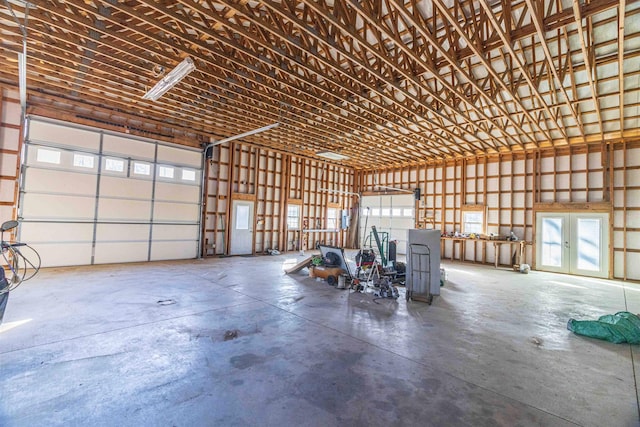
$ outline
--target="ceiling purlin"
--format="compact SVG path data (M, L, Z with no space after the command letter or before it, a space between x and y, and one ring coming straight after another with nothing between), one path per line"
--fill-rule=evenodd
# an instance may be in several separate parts
M448 115L442 112L434 105L429 106L430 111L442 120L442 126L446 126L447 123L454 123L460 135L469 134L476 138L470 142L480 149L475 141L479 139L476 134L461 126L455 119L456 116L461 116L465 124L470 125L477 130L485 131L473 120L464 114L457 103L447 103L442 94L444 91L436 92L429 85L419 81L411 72L411 68L405 69L397 68L395 68L407 82L411 82L413 87L420 89L420 92L425 92L435 100L436 99L446 105L448 111ZM398 21L391 20L401 18L392 9L388 16L372 16L370 10L365 10L367 3L353 2L349 2L350 6L359 13L360 16L364 18L366 23L382 33L407 55L414 62L418 64L425 69L429 69L429 64L425 61L416 56L415 52L410 48L402 40L398 38L395 28L399 28ZM384 53L377 51L376 47L372 47L358 35L358 42L375 52L377 56L386 60L388 65L392 66L388 59L384 57ZM422 95L422 104L425 104L426 95ZM494 142L505 143L492 138ZM482 141L481 145L486 146L486 141ZM396 83L392 87L400 88ZM343 28L343 32L349 30ZM445 82L440 78L441 83ZM406 95L406 90L402 95ZM409 96L414 96L410 92Z
M624 96L625 92L624 81L624 44L626 4L626 0L620 0L620 4L618 10L618 75L619 97L620 134L623 138L625 129L624 116Z
M447 22L455 28L463 38L468 46L480 61L492 79L493 84L497 84L504 91L509 94L513 101L516 108L527 118L528 124L531 129L535 128L544 133L548 140L552 139L547 130L542 128L537 119L533 118L527 108L521 103L517 94L514 90L509 88L501 77L497 73L491 64L485 57L486 51L482 53L482 48L478 47L477 40L473 40L468 36L468 32L459 24L459 18L455 18L440 0L434 0L434 3ZM484 24L471 27L472 31L480 28L483 32L481 39L491 38L494 33L503 33L499 26L488 24L495 18L485 9L480 9L480 13L471 15L470 20L478 20ZM503 109L503 117L510 118L511 114L506 110ZM503 17L503 22L511 22L510 18L506 21ZM505 65L506 70L512 68ZM509 82L514 76L510 75ZM505 16L505 10L501 15ZM486 94L486 92L478 91L481 93ZM522 127L519 131L523 132ZM535 143L537 146L537 138Z
M356 81L353 76L347 74L344 69L331 58L331 54L320 47L316 59L322 61L323 65L330 67L337 73L333 75L324 77L325 84L341 82L343 89L346 89L349 94L346 98L349 102L355 102L355 98L362 98L362 86L364 86L370 91L380 91L375 85L364 82L362 77ZM398 107L395 100L391 99L388 95L380 93L385 99L389 99L392 102L387 106L380 100L373 104L389 114L395 116L395 120L401 122L406 120L405 116L393 109ZM249 19L254 13L252 10L244 8L236 11ZM390 120L382 115L380 126L385 126ZM252 23L257 25L266 26L263 19L261 23L255 19L251 19ZM267 26L270 31L277 31L278 25ZM337 42L335 42L329 47L338 51ZM363 66L358 70L361 74L366 68L367 64L361 64ZM316 72L325 74L327 73L319 66ZM364 99L369 103L374 101L371 97ZM280 34L283 40L286 40L286 34ZM296 61L298 65L308 67L306 64L300 64L300 61ZM364 104L358 103L358 108L362 109ZM379 114L372 110L371 113ZM395 122L389 122L394 126ZM451 149L457 150L452 147L448 147ZM350 99L355 96L354 100ZM433 155L428 153L425 154Z
M585 40L584 29L582 22L583 19L581 9L578 0L573 0L574 17L578 32L583 59L586 69L586 73L590 88L591 94L591 98L595 108L600 131L600 137L604 139L604 130L598 97L597 84L596 86L597 73L595 66L595 61L592 61L592 46ZM590 25L590 17L586 17L588 25Z
M397 114L401 119L405 115L412 117L416 114L426 115L416 110L416 106L420 105L424 107L424 103L417 99L415 95L409 92L395 82L391 83L385 81L383 73L379 70L372 74L372 70L369 70L368 77L373 84L367 87L380 94L380 91L385 89L395 91L400 91L405 98L405 102L398 101L393 92L386 92L380 95L393 100L396 108L400 108L404 111L398 111ZM453 123L451 120L427 105L427 110L432 114L431 123L436 125L443 133L448 135L460 143L460 137L451 130L446 128L446 123ZM373 51L361 40L357 40L360 44L369 55L375 54L374 58L381 63L388 64L388 59L383 55ZM314 12L321 12L324 19L338 19L329 16L329 14L318 10L318 6L314 5ZM476 141L476 149L484 150L483 144ZM439 138L443 137L437 133L433 133L433 129L426 129ZM412 122L423 127L423 122ZM423 85L415 85L421 89L425 89ZM455 130L461 131L454 122ZM366 64L362 64L362 69L366 69ZM352 61L357 61L357 59L351 56ZM349 31L348 29L342 28L342 31ZM433 119L439 120L434 124ZM331 23L336 26L336 21ZM354 36L360 39L360 36Z
M284 51L283 46L290 48L290 46L286 45L282 45L278 52L275 54L283 55L285 59L290 59L294 57L292 53ZM384 148L385 150L392 151L398 151L397 149L391 146L391 148L388 143L384 147L380 145L380 148ZM244 32L246 37L250 38L250 35L246 34L248 30L243 29L245 28L235 27L234 32L239 30ZM330 83L330 79L324 77L323 81L323 85L327 85ZM294 73L295 77L299 77L299 73L292 69L289 73ZM271 47L263 43L263 47L266 49L270 49ZM299 60L300 59L296 60L296 64L299 65ZM260 42L257 39L256 42ZM248 51L246 48L244 51ZM330 88L326 90L331 90ZM285 55L289 55L288 57Z
M252 64L252 60L259 59L263 68L267 68L264 74L269 75L269 66L265 67L264 57L260 57L236 42L230 42L226 39L220 40L220 36L216 35L216 37L229 49L218 59L233 58L233 62L237 65L244 66L244 64ZM396 153L396 161L400 160L402 157L400 152L392 147L384 147L388 151ZM169 33L173 32L173 36L177 38L188 37L188 36L175 33L171 28L165 28L165 32ZM216 54L209 48L206 54L211 55ZM237 58L246 55L249 57L239 61ZM280 77L291 76L293 73L282 74ZM189 53L190 49L186 46L182 50ZM118 5L113 7L119 7L126 12L122 5ZM203 53L200 55L196 55L197 52L192 52L193 55L202 57ZM151 22L147 21L147 24L158 25L151 21ZM173 15L173 19L181 19L174 15ZM146 19L138 14L138 18ZM300 76L294 75L299 79L300 79ZM255 64L254 68L259 68ZM390 157L393 153L388 153ZM374 141L368 141L370 144Z
M405 127L410 123L421 125L424 123L411 120L408 123L406 117L413 117L416 113L425 116L419 110L419 103L415 99L410 99L405 102L413 101L413 105L405 107L398 105L398 101L395 95L395 91L398 87L387 83L385 76L394 74L394 69L386 68L380 69L374 74L370 72L363 73L367 68L376 67L380 67L381 62L379 57L372 54L370 50L366 49L358 49L356 44L349 38L345 38L349 41L347 50L342 50L342 55L349 56L350 62L358 62L357 56L350 55L348 51L357 52L362 52L361 56L365 58L365 62L359 62L359 71L361 82L366 81L366 90L360 93L368 100L373 100L376 95L380 99L391 100L393 103L386 107L395 109L396 120L405 121ZM436 125L442 129L443 125L441 121L441 117L435 117L438 122ZM422 126L423 129L433 132L433 129L426 128ZM440 140L440 135L431 133ZM348 45L344 40L342 45ZM332 46L337 43L330 42Z
M167 115L167 117L171 117L173 115L169 112ZM177 108L180 109L182 108L179 104Z
M519 124L513 119L512 114L502 106L497 104L476 82L472 75L460 69L461 74L463 74L470 84L474 85L476 92L492 104L499 110L503 117L507 119L511 125L515 127L520 137L525 137L536 146L538 145L537 139L524 129L524 119L526 116L528 128L537 128L542 132L551 140L550 136L546 130L542 128L538 122L532 117L524 106L520 105L523 115ZM444 12L447 8L441 3L437 3L438 11L444 15L443 20L451 22L464 38L468 46L483 63L488 73L496 78L499 83L504 86L504 90L511 94L518 105L517 98L513 92L509 91L509 89L500 78L492 73L493 68L486 60L480 49L474 45L473 41L467 36L463 28L460 27L456 19L453 18L448 11ZM453 66L459 68L452 57L449 59ZM488 26L482 26L483 30L491 31ZM482 38L487 38L491 36L488 32ZM501 31L499 27L494 27L494 31ZM477 15L484 17L485 15Z
M578 114L574 108L575 100L571 100L566 90L555 66L551 52L542 26L543 16L541 10L538 10L532 0L525 0L528 8L529 13L536 29L537 36L539 40L545 56L547 66L551 73L555 82L550 79L549 84L550 92L557 97L557 91L553 88L559 88L563 96L565 104L569 110L577 124L583 140L585 136L584 128ZM558 61L560 62L561 58L560 51L560 46L558 46ZM549 7L554 6L551 1ZM535 45L531 47L535 50ZM558 104L558 111L560 109ZM565 125L560 121L563 126Z
M552 31L566 26L575 23L573 6L552 15L547 16L543 22L543 27L547 31ZM599 0L588 3L585 3L580 6L583 17L590 16L618 6L620 0ZM524 25L524 20L525 16L521 16L519 20L515 25L513 30L506 34L507 39L514 43L519 39L529 37L537 32L533 23ZM485 51L498 49L504 44L497 33L482 41L482 45ZM467 47L459 50L457 59L462 60L474 55L473 51ZM443 58L436 63L437 68L441 66L447 61ZM634 4L640 0L626 0L627 5ZM509 0L504 0L502 4L509 4ZM511 9L511 4L510 7L503 10Z
M420 35L438 51L440 55L446 57L450 65L469 82L474 86L477 92L487 96L482 89L476 83L474 78L461 68L457 61L448 54L438 43L428 26L427 22L417 9L410 11L400 4L395 0L388 0L388 3L397 9L402 17L406 20L406 25L416 27ZM457 89L443 78L438 70L432 68L431 73L450 91L454 93L458 93ZM468 100L463 94L458 94L461 100L468 103L471 108L483 119L493 123L491 119L475 105ZM504 129L496 126L497 129L509 140L514 144L524 149L523 143ZM488 99L496 108L502 112L502 115L508 117L508 113L502 107L495 105L494 100ZM532 143L536 143L524 130L520 129L521 135L525 135ZM511 149L512 145L504 141L498 141ZM510 119L514 127L518 128L517 123ZM475 121L468 119L472 123ZM434 17L436 15L434 10ZM452 76L454 75L452 70Z

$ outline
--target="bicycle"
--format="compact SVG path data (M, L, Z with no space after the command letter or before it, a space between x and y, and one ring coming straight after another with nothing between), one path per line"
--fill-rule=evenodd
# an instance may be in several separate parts
M39 271L41 264L41 259L39 254L34 248L23 242L9 242L4 240L4 233L15 229L20 223L15 220L11 220L3 223L0 227L0 251L2 255L3 268L0 271L0 295L7 293L15 289L25 281L34 277ZM32 254L27 255L31 257L30 260L23 252L26 247Z

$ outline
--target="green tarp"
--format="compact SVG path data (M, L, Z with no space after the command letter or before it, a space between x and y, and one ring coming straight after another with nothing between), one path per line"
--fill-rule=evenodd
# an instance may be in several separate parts
M577 334L599 339L606 340L615 343L621 343L640 344L640 319L637 315L624 311L611 315L606 315L602 316L597 320L588 320L582 321L570 319L567 325L567 328Z

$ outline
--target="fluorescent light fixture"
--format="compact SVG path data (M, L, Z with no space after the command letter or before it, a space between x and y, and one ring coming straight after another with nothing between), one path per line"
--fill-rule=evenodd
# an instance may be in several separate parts
M191 72L196 69L194 62L190 57L187 57L171 71L165 76L152 88L143 96L143 99L147 99L155 101L172 88Z
M349 159L349 157L341 154L328 151L323 151L321 152L317 152L316 155L329 159L338 161L340 160L344 160Z
M18 59L19 81L19 93L20 103L23 115L23 117L26 112L27 86L26 74L27 72L27 65L26 58L27 60L26 51L26 45L23 53L18 53Z
M222 139L209 144L205 148L205 153L208 148L225 143L231 141L239 139L259 133L278 127L281 124L278 122L259 128L240 134Z

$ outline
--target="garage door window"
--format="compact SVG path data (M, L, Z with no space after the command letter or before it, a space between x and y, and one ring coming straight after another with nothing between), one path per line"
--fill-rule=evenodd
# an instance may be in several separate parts
M105 171L123 173L125 170L125 164L124 160L118 159L107 158L105 161L104 167Z
M93 169L94 167L94 156L83 154L81 154L75 153L73 159L73 165L76 167L86 168Z
M182 172L182 180L187 181L195 181L196 177L196 173L195 170L185 169L183 169Z
M37 148L37 160L38 162L54 164L60 164L61 155L60 151L41 148Z
M173 179L174 177L174 169L173 167L163 166L159 166L159 177L164 178Z
M134 164L133 173L137 175L150 175L151 169L151 165L146 163L135 162Z

